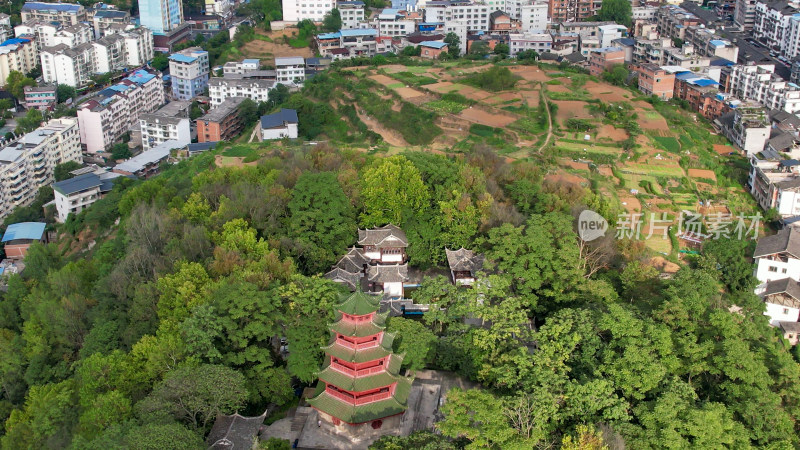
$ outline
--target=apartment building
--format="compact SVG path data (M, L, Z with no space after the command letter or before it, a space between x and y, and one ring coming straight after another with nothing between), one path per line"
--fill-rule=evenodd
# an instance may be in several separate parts
M319 22L323 21L325 15L336 6L335 0L284 0L282 3L283 17L283 21L295 23L307 19L315 22Z
M624 50L618 47L608 47L593 50L589 56L589 70L591 75L598 76L615 65L625 63L625 54Z
M721 127L723 132L730 141L745 152L748 157L758 153L763 150L770 135L770 128L764 108L757 104L751 103L743 103L731 112L722 116L716 121Z
M161 35L166 35L181 28L184 21L183 6L181 0L138 0L140 20L141 25L151 30L154 34Z
M256 102L263 102L268 100L269 91L273 89L276 83L274 81L259 79L244 79L222 78L216 77L209 80L209 95L211 98L211 106L215 108L221 105L227 98L238 97L248 98Z
M209 59L208 52L198 47L192 47L173 54L169 58L170 73L172 80L172 94L174 98L181 100L190 100L202 94L208 85L209 75Z
M730 112L740 101L729 95L722 93L718 82L706 76L675 66L664 66L663 69L674 74L675 78L673 97L678 98L687 102L690 110L697 112L708 120L713 121Z
M659 36L666 38L674 38L685 39L685 33L687 28L691 26L696 26L702 23L699 17L678 6L672 5L665 5L658 9L655 14L655 19Z
M510 56L515 56L519 53L528 50L533 50L540 54L551 50L553 43L552 35L545 33L510 33L508 43L510 52Z
M19 25L14 28L16 37L30 36L34 36L37 49L40 51L45 48L63 44L69 47L72 47L92 41L94 37L92 27L84 23L66 26L60 23L54 22L44 22L36 20L32 20Z
M31 20L37 20L45 22L58 22L73 25L82 22L87 21L87 11L81 4L61 3L27 2L22 7L20 14L22 23Z
M260 69L260 59L245 59L240 62L236 62L234 61L228 62L223 65L223 76L236 75L242 75L251 72L256 71Z
M670 100L673 96L675 79L675 75L666 71L657 65L651 64L642 64L637 68L638 76L638 89L646 95L654 95L663 100Z
M757 0L736 0L735 2L733 19L736 26L742 31L748 32L753 29L755 18L755 11Z
M365 21L365 4L361 1L341 1L336 3L336 7L339 10L342 23L341 29L355 29L360 28Z
M285 85L296 84L302 84L305 80L305 61L303 57L276 57L275 62L277 82Z
M226 99L218 106L212 109L206 114L196 120L198 142L202 143L207 142L227 141L232 139L239 135L243 128L241 120L238 113L239 106L245 98L243 97L232 97Z
M549 0L549 15L552 22L578 22L583 21L597 14L602 5L602 0Z
M54 181L54 170L57 165L70 161L82 162L78 125L77 121L72 118L52 119L45 125L23 136L16 142L0 150L0 218L6 217L15 207L28 205L35 197L40 187L46 186Z
M9 15L0 12L0 43L10 38L12 35L11 19Z
M401 14L401 10L397 9L384 9L378 15L373 25L378 31L380 36L400 37L413 33L416 29L416 22L412 20L407 20L405 15Z
M102 90L96 95L87 101L79 105L77 114L79 124L81 143L86 152L95 153L105 151L137 122L139 115L157 110L165 101L164 87L160 72L148 69L139 69L118 83Z
M769 159L759 159L756 154L750 158L751 167L748 180L748 185L750 192L761 208L765 211L775 208L783 220L790 219L800 216L800 163L796 160L789 160L777 158Z
M791 62L790 71L790 82L795 84L800 85L800 55Z
M634 46L632 58L632 63L637 65L648 64L662 65L666 64L665 54L665 50L671 47L671 40L667 38L663 39L655 39L651 40L643 39L637 39Z
M99 39L109 34L113 34L126 27L131 24L131 17L129 11L123 11L106 7L95 11L92 17L92 21L95 37Z
M27 38L15 38L4 41L0 46L0 86L5 86L8 76L11 71L17 71L24 74L29 72L35 68L38 64L36 48L31 39Z
M378 51L378 30L369 28L367 29L351 29L347 30L343 29L337 32L318 34L315 38L315 43L319 52L322 57L329 57L334 60L341 59L347 59L354 56L374 56Z
M684 37L687 44L694 46L695 52L703 56L715 57L725 59L732 62L736 62L738 57L738 46L734 45L731 41L722 38L713 30L698 26L687 27Z
M758 2L755 6L754 21L752 31L753 37L771 50L779 52L785 57L792 58L797 55L797 49L800 45L797 41L800 31L800 11L796 4L791 4L782 0L766 3Z
M549 18L548 14L549 4L545 1L539 1L537 0L530 4L525 4L519 7L519 18L521 25L521 31L524 33L541 33L547 30L549 23ZM512 18L514 18L514 13L510 13Z
M24 92L24 102L27 109L35 108L41 110L45 110L49 109L55 105L57 100L56 88L53 84L52 86L43 86L39 87L31 86L26 86L23 88Z
M138 67L146 64L154 58L154 40L152 31L144 27L139 27L125 31L118 34L125 40L125 52L126 66L131 67Z
M775 64L751 64L749 65L734 65L727 69L729 71L727 91L739 98L745 100L753 100L768 108L782 110L794 114L800 111L800 87L792 83L788 83L775 74Z
M600 47L608 47L612 46L612 42L617 39L619 39L627 35L627 28L624 26L616 24L611 24L607 25L603 25L598 27L598 34Z
M87 85L91 79L91 76L98 72L94 46L90 43L85 43L71 48L65 44L59 44L53 47L45 47L40 54L40 58L42 66L42 76L46 83L64 84L74 87L82 87Z
M146 179L158 174L160 170L161 163L169 158L171 151L182 147L178 142L170 140L143 152L117 165L111 170L115 173Z
M191 123L189 116L191 106L191 102L187 101L172 101L155 112L140 114L138 119L141 136L142 147L146 150L150 149L170 140L178 142L181 146L191 144Z
M205 0L205 13L208 15L216 15L224 19L228 19L234 14L232 1L228 0Z

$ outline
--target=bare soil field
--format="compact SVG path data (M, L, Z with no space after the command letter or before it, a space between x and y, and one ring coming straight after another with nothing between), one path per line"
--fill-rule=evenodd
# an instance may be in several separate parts
M492 96L493 94L483 90L476 88L470 87L459 88L458 93L463 95L469 99L477 101L481 101L487 98Z
M254 161L246 163L243 162L245 158L243 157L228 157L220 155L215 155L215 165L218 167L235 167L240 168L246 166L256 166L258 163L258 161Z
M545 82L551 80L552 78L547 76L545 72L539 69L535 66L516 66L509 68L513 73L521 77L526 80L533 81L538 81Z
M457 117L473 122L493 127L504 127L512 123L518 119L517 117L506 114L491 112L475 107L471 107L462 111Z
M699 178L712 180L716 181L716 177L715 173L711 170L705 169L688 169L688 175L693 178Z
M669 129L667 122L660 114L655 113L652 109L648 111L637 106L634 110L638 115L637 122L643 130L659 130L664 131Z
M568 86L561 84L553 84L551 85L546 85L547 90L551 92L563 93L567 93L573 91Z
M636 213L641 212L641 204L639 200L635 197L631 196L624 196L622 195L618 197L624 209L625 208L628 213Z
M556 119L562 122L562 123L568 119L575 118L590 119L592 116L585 107L586 103L582 101L551 101L559 106L556 115Z
M560 173L556 174L550 174L545 177L545 182L549 182L559 184L575 184L580 185L588 181L584 178L576 175L565 173Z
M511 92L508 92L497 95L484 99L485 103L494 105L499 103L510 102L511 100L515 100L520 99L519 93Z
M733 147L728 145L717 144L713 144L713 150L717 153L721 155L727 155L732 152L734 152L737 150Z
M583 170L590 171L588 163L573 161L568 158L563 158L558 161L563 165L577 170Z
M377 75L372 75L367 78L369 78L385 86L398 83L398 81L392 78L385 75L379 74Z
M630 96L629 92L621 88L607 84L602 84L592 81L588 81L584 87L593 97L605 102L622 102L627 101L626 95Z
M274 31L266 33L262 32L258 32L258 34L269 37L274 42L269 42L259 39L255 39L239 48L243 55L254 58L282 57L289 56L301 56L305 58L309 58L314 56L313 52L309 47L301 48L294 48L288 45L282 43L284 34L291 36L292 31L298 30L286 29L279 31Z
M454 83L447 81L440 82L426 85L424 87L438 93L445 93L453 91L460 89L460 85L454 85Z
M605 138L610 139L616 142L622 141L628 138L628 133L624 129L620 129L616 128L612 125L607 124L600 127L597 134L597 139L603 139Z
M405 100L417 97L423 96L423 93L412 88L406 87L401 87L394 90Z

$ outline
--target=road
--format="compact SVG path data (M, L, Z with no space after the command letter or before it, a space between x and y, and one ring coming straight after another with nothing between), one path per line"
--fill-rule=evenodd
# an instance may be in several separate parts
M728 21L723 21L714 11L702 8L700 5L690 2L684 2L680 6L700 18L706 26L715 28L717 33L723 38L732 42L739 48L737 64L756 63L775 64L775 73L779 76L787 80L790 78L790 68L777 59L769 55L769 50L764 47L758 47L745 40L745 38L750 38L752 34L735 31L735 27Z

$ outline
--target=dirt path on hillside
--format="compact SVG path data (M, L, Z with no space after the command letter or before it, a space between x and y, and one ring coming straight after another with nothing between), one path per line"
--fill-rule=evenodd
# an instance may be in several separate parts
M552 116L549 105L549 102L545 93L544 84L540 83L540 98L545 101L546 109L545 107L548 117L548 132L545 140L543 144L539 148L537 152L541 153L543 149L547 146L552 136L553 125L552 122Z
M410 146L402 137L398 132L385 127L376 120L363 114L357 109L357 115L361 121L362 121L373 131L379 134L388 145L399 147L408 147Z

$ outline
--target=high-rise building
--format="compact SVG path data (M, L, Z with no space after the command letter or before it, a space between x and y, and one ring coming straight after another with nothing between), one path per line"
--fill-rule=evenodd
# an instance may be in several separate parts
M87 13L84 7L80 4L62 3L30 2L26 2L22 7L20 13L22 23L34 19L46 22L60 22L58 23L73 25L87 20Z
M152 30L154 34L162 35L174 30L183 23L183 15L182 2L179 0L139 0L140 24Z
M549 0L549 14L552 22L576 22L583 21L591 17L596 15L602 5L602 0Z
M172 78L172 83L173 97L180 100L190 100L197 96L201 95L208 85L210 69L208 52L198 47L192 47L173 54L169 58L170 74Z

